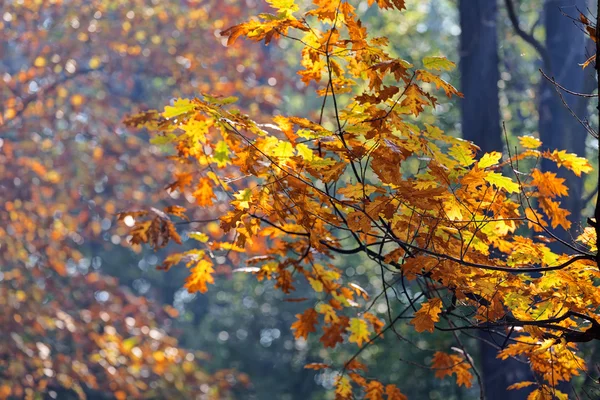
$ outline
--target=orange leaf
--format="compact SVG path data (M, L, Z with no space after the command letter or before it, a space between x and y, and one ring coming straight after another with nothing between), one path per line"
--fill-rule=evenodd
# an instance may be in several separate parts
M422 303L420 310L416 312L415 317L409 322L414 325L417 332L422 332L426 331L433 332L435 322L438 322L440 318L439 315L441 311L443 304L441 299L437 298L434 298Z
M305 339L307 338L309 334L316 331L316 325L318 321L318 315L314 308L310 308L305 310L303 314L296 314L297 321L294 322L291 327L294 331L294 335L296 339L301 337Z
M207 284L214 284L214 279L212 275L215 271L211 262L205 259L202 259L192 268L190 274L186 280L185 286L191 294L197 291L204 293L208 290Z
M212 199L216 197L213 191L211 182L209 178L203 176L199 181L195 191L194 190L193 195L196 199L197 204L200 206L211 206L213 203Z

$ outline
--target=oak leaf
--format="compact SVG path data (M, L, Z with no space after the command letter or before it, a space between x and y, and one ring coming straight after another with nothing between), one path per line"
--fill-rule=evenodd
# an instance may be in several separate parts
M435 326L434 324L440 320L440 314L442 310L443 304L441 299L437 298L433 298L421 304L421 308L416 312L414 318L409 322L414 325L417 332L422 332L426 331L433 332Z
M347 329L350 333L349 339L348 337L349 342L355 343L359 346L361 346L363 342L369 341L369 332L367 324L365 320L358 318L351 318L349 327Z
M297 321L294 322L291 327L294 332L295 339L302 338L307 339L309 334L316 331L316 325L318 321L318 315L314 308L309 308L301 314L296 314Z

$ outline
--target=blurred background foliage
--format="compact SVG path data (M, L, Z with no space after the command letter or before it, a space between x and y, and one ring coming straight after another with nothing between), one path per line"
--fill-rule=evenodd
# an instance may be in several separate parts
M260 122L275 114L313 115L322 104L295 74L300 57L293 42L282 40L268 47L243 41L226 48L219 31L269 7L255 0L118 1L102 0L5 1L0 9L0 307L0 398L75 398L84 393L90 398L237 398L322 399L330 396L322 389L332 387L335 372L304 370L304 364L323 360L341 364L353 354L325 351L316 343L295 340L289 328L301 306L284 300L269 282L258 282L251 276L233 271L238 265L220 265L218 283L206 295L189 295L182 287L187 271L178 267L165 272L155 270L170 249L154 252L127 244L127 226L116 224L116 212L170 204L164 188L174 176L159 146L149 145L146 133L129 131L121 122L124 115L149 108L160 108L173 97L191 97L204 93L240 97L240 107ZM443 55L460 64L461 7L458 0L407 0L404 13L382 13L363 0L355 2L372 34L389 37L392 53L414 63L425 56ZM499 1L494 15L485 20L497 31L499 122L505 123L509 146L514 135L538 135L541 78L537 70L544 66L539 54L516 34L503 1ZM477 399L477 389L458 388L451 379L440 380L425 366L435 350L447 347L451 337L419 335L408 329L389 334L363 353L372 374L398 385L409 398ZM552 0L513 0L521 25L541 42L546 38L544 11L557 4ZM338 264L345 274L374 296L381 292L377 269L366 259L345 257ZM442 102L434 112L420 117L424 122L433 121L450 135L462 136L460 102ZM597 190L591 182L585 182L576 207L588 211ZM462 87L459 68L444 77L454 85ZM216 229L212 223L183 226L183 230ZM309 289L298 287L294 298L311 296ZM481 131L475 143L488 141L489 132ZM586 152L597 152L597 143L587 142ZM380 304L375 310L383 317L388 310ZM475 339L466 344L477 350ZM194 215L196 219L211 219L206 215Z

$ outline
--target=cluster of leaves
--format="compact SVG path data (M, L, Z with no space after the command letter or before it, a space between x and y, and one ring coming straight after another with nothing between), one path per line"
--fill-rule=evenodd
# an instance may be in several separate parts
M283 36L303 43L300 78L324 97L319 120L277 115L271 124L259 124L227 105L231 100L209 97L177 100L161 114L154 112L131 117L128 123L160 132L160 141L173 143L179 174L171 188L196 198L196 205L217 212L224 201L230 208L219 217L222 231L214 240L202 233L199 249L167 257L165 267L184 261L191 270L185 287L204 292L213 281L213 267L218 257L230 257L235 264L243 260L259 279L273 279L284 294L293 292L295 282L306 280L317 294L318 302L299 315L292 328L299 339L318 332L325 348L353 342L362 349L408 316L416 332L451 331L456 335L457 353L437 352L431 366L439 377L455 374L459 385L472 385L474 363L461 342L459 333L481 328L500 336L499 357L526 357L538 381L518 384L515 388L535 386L530 398L565 397L555 387L586 368L574 344L599 338L596 250L594 228L586 228L577 245L560 239L549 227L570 229L569 212L561 207L560 197L569 195L563 179L550 172L519 170L519 163L546 158L579 176L592 170L587 160L557 149L541 150L542 142L531 136L520 137L520 151L506 155L494 152L477 156L477 146L446 134L435 126L418 121L423 109L436 106L438 91L449 97L461 94L439 75L455 66L444 57L426 57L419 68L405 60L391 57L385 50L386 38L369 36L350 2L314 2L314 7L301 15L294 0L271 0L274 12L224 30L230 45L240 36L267 43ZM363 365L353 357L343 368L336 385L337 398L351 398L354 390L361 390L367 398L403 398L397 387L365 378ZM332 261L341 255L364 253L380 271L383 291L371 301L361 286L346 280ZM173 236L170 228L148 233L152 225L142 217L135 225L133 240L160 247ZM369 311L377 301L386 301L388 320L383 322ZM378 7L403 9L403 2L380 0ZM563 245L567 253L556 252L552 243ZM354 93L342 104L339 93ZM391 291L404 300L392 303ZM316 369L330 366L310 365Z

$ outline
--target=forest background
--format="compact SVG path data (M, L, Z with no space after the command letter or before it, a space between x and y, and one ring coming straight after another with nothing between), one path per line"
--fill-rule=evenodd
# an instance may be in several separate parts
M191 98L203 92L239 97L242 109L255 116L304 113L319 109L319 99L310 94L296 74L300 63L292 42L226 44L219 32L269 7L252 1L80 1L11 2L0 7L0 200L0 305L5 310L0 317L0 398L35 393L62 398L84 394L91 398L163 397L193 393L241 398L321 399L334 384L336 371L304 369L305 363L352 357L345 349L326 354L316 341L295 338L290 327L303 307L271 289L272 281L259 282L224 262L217 268L216 287L206 293L189 294L183 287L187 269L155 270L169 252L128 245L128 221L121 225L115 216L121 211L154 207L165 202L160 190L172 182L172 167L164 159L164 145L158 141L148 144L149 134L124 127L123 117L144 109L161 109L170 98ZM586 42L583 30L571 20L595 5L583 1L531 1L446 0L440 1L407 1L401 20L361 1L356 4L364 23L375 33L389 38L393 55L411 61L442 54L460 66L443 77L464 93L464 99L454 98L420 117L424 123L433 122L447 133L473 141L484 151L502 151L515 136L538 136L545 145L595 159L597 144L568 112L551 84L538 73L539 68L575 92L593 93L596 83L593 69L582 70L580 65L595 51ZM386 381L398 383L409 398L478 399L477 389L456 385L452 379L440 380L422 361L452 342L451 334L430 336L401 328L409 342L400 344L390 336L364 351L371 373ZM526 377L527 367L497 359L495 351L474 339L467 344L483 368L489 399L525 399L526 392L504 388ZM576 237L586 216L591 215L598 189L594 180L570 180L566 209L571 210L572 229L561 233ZM378 280L367 259L357 257L343 270L368 292L377 293ZM598 126L587 99L568 98L572 109ZM573 381L567 390L580 393L594 390L588 376ZM599 356L593 343L585 349L587 365L594 365ZM300 288L295 297L308 296L309 288ZM387 310L382 306L373 312L383 317ZM207 230L218 231L217 223L209 222ZM193 232L182 235L185 247Z

